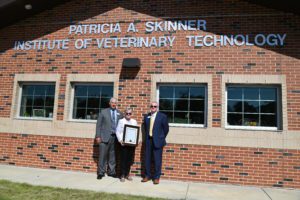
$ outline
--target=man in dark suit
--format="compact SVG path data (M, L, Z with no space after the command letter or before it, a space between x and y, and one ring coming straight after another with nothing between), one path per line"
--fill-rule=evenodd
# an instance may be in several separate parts
M159 184L160 174L161 176L162 159L163 147L167 144L165 139L169 131L168 119L166 115L158 111L158 102L152 102L150 106L150 112L144 119L145 131L146 135L145 140L145 176L142 180L142 182L146 182L152 179L154 184ZM154 173L151 177L151 171L152 155L154 159Z
M116 165L115 151L116 133L116 129L118 121L123 118L122 113L116 108L117 104L117 100L115 98L111 98L109 104L110 108L103 109L99 115L97 122L96 129L96 141L99 145L99 153L98 170L98 174L97 179L101 179L104 177L108 163L107 175L109 176L116 177L116 169L115 171Z

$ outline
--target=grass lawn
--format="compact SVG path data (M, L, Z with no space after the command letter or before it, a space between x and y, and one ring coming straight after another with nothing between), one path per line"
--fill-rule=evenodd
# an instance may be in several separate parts
M152 198L137 196L126 195L114 194L99 192L88 191L84 190L66 189L50 187L40 186L34 186L27 184L16 183L4 180L0 180L0 200L72 200L91 200L95 199L100 200L142 200L140 199L147 200L154 200L154 199L158 200L158 198Z

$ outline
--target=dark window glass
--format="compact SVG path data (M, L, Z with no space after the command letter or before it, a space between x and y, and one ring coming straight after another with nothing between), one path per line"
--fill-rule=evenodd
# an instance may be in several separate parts
M85 96L83 97L87 96L88 89L87 91L88 87L86 86L82 86L78 85L80 86L75 86L75 97L81 97Z
M260 102L261 104L261 112L264 113L276 113L276 103L273 101L262 101Z
M100 97L101 89L99 86L91 86L89 87L88 88L88 96L90 97L94 97L99 98Z
M229 125L244 126L256 126L273 127L277 127L277 107L278 103L277 96L277 88L273 87L238 87L231 86L227 88L227 122ZM237 101L231 99L237 99L242 98Z
M39 96L41 95L37 96L34 96L34 101L33 105L36 107L43 107L45 103L45 96Z
M105 98L103 97L110 99L112 96L113 98L113 86L102 86L101 89L101 98Z
M50 118L54 117L53 116L53 107L45 107L45 117Z
M75 107L80 108L86 108L87 105L86 104L87 98L83 97L79 97L75 98L75 99L74 103Z
M177 86L179 87L174 87L175 89L175 98L187 98L189 97L188 93L189 95L189 88L187 87L181 86Z
M55 91L55 85L47 85L41 84L43 85L35 84L24 84L22 87L22 93L20 111L20 116L23 117L43 117L52 118L53 116L54 99Z
M161 87L160 90L159 94L159 98L174 98L174 87L173 87L163 86L165 87Z
M174 113L173 112L163 111L162 112L167 115L168 121L170 123L174 123L174 114L173 116Z
M260 91L261 100L271 100L275 101L276 100L277 92L276 94L276 89L274 88L262 88Z
M234 87L236 88L232 87L228 87L228 99L242 99L242 93L243 95L242 91L242 88Z
M239 125L239 126L243 124L243 115L241 114L233 114L229 113L227 119L228 123L231 125Z
M34 90L35 86L33 85L24 85L22 89L22 95L25 96L33 96L34 92Z
M54 105L54 96L46 96L45 105L46 106L48 106L53 107Z
M204 112L200 113L201 112L190 112L190 124L204 124Z
M205 124L205 118L206 86L178 86L159 86L159 110L167 115L168 119L170 123L189 124Z
M54 96L55 92L55 87L54 87L50 85L49 85L44 86L46 87L46 95L53 94Z
M239 101L229 100L227 106L228 113L229 112L242 112L243 105L242 101Z
M244 99L247 100L254 100L259 99L259 89L255 88L244 88Z
M73 110L75 111L73 112L74 114L74 118L79 119L86 119L86 109L80 109L78 108Z
M25 117L31 117L32 115L32 109L33 111L32 106L21 106L20 115L20 116Z
M32 106L33 104L33 96L22 96L22 100L21 105L24 106Z
M244 104L244 112L249 113L258 113L259 111L259 101L245 101Z
M261 126L265 126L272 127L276 126L277 122L276 119L276 115L261 115Z
M190 100L190 111L205 111L203 110L204 106L204 100Z
M159 104L160 108L160 110L173 110L173 99L161 99Z
M75 88L75 93L73 109L73 119L79 119L96 120L101 109L106 108L109 106L109 101L112 96L113 96L113 86L109 85L75 85L74 90Z
M38 86L35 87L34 94L36 96L45 96L45 95L48 90L47 91L47 86L45 85L39 85L41 86L36 87Z
M100 105L100 110L104 108L106 108L110 105L109 104L110 99L112 96L109 98L101 98L100 101L101 102Z
M176 101L175 99L175 103L174 107L176 107L173 109L180 111L188 111L188 102L190 101L186 100L181 100L177 99Z
M187 124L188 122L188 117L189 119L188 115L188 112L174 112L174 123Z
M191 87L190 90L190 98L193 99L205 99L205 88L203 87Z
M99 108L100 102L100 98L88 98L88 102L87 107L90 108Z

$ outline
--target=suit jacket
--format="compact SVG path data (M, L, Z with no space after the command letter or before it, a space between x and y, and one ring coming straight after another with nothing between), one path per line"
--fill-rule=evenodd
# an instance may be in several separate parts
M153 126L153 139L154 147L157 148L161 148L166 145L166 137L169 131L169 127L168 120L166 115L160 112L157 112L155 120ZM146 139L146 143L148 143L150 138L149 133L150 127L150 123L151 113L149 113L144 119L145 127Z
M110 108L105 108L107 109L103 109L99 115L97 120L96 131L96 137L100 137L102 142L108 142L112 133L112 128L111 130L112 124L112 122ZM118 110L116 108L117 114L117 123L120 119L124 118L123 117L122 113Z

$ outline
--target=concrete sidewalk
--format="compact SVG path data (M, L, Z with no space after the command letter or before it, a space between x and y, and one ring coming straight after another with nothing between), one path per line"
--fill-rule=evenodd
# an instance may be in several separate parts
M300 190L294 189L268 188L244 186L214 184L187 182L161 180L160 185L153 185L152 182L141 183L141 178L137 177L136 176L132 182L127 181L123 184L117 179L105 176L102 180L96 180L96 174L79 172L32 168L11 166L9 165L0 165L0 179L9 180L15 182L20 182L35 185L49 186L66 188L90 190L101 192L118 193L147 196L152 197L158 197L172 199L186 199L191 200L195 199L204 200L300 200Z

